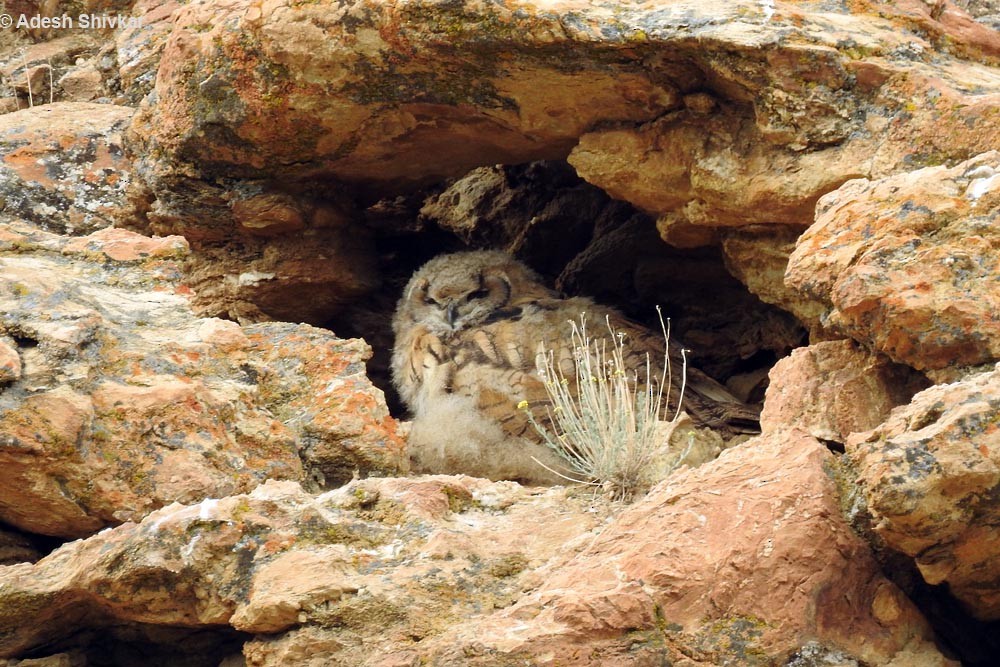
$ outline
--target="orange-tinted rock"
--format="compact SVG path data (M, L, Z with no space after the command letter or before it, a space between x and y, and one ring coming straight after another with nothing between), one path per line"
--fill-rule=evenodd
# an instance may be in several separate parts
M255 219L262 224L252 237L244 236L222 244L199 244L187 266L187 282L196 293L194 303L200 313L248 322L278 320L323 324L342 311L345 306L360 299L378 285L375 248L370 232L355 222L310 227L304 230L266 237L282 226L289 230L296 224L292 216L282 216L283 221ZM310 217L311 221L333 217L322 213ZM285 214L294 209L284 209Z
M817 439L845 443L849 434L874 428L885 420L893 408L910 400L916 391L927 385L926 381L921 382L913 371L866 352L852 341L842 340L820 343L796 349L772 368L761 421L762 430L766 433L795 429L805 431Z
M63 546L34 565L24 564L0 569L0 657L9 657L80 630L133 622L157 626L227 624L259 636L244 649L250 664L312 664L307 662L280 663L306 642L313 650L308 659L329 664L361 664L373 656L392 653L475 613L507 605L529 581L524 571L538 567L556 551L599 525L607 510L558 488L542 491L462 477L435 477L406 480L370 478L322 495L309 495L292 482L269 482L244 495L164 507L137 523L129 523ZM525 530L512 535L509 522L515 522Z
M77 69L76 63L97 52L99 45L98 37L91 30L55 30L54 38L14 49L4 49L0 54L0 72L9 86L15 91L20 108L39 107L49 103L51 98L57 101L88 101L93 98L74 96L72 81L68 87L62 86L62 78ZM22 12L29 17L37 12L26 7L21 3L16 3L21 6L7 6L7 12L16 20ZM23 32L23 27L16 32Z
M931 167L875 181L852 181L819 202L816 223L800 238L789 262L785 283L807 296L827 304L822 323L870 345L893 359L922 370L983 363L1000 358L1000 255L1000 153L991 151L953 167Z
M64 486L83 488L92 483L95 470L88 470L80 477L65 479L65 475L83 469L73 451L94 419L94 407L89 397L64 386L25 398L16 412L6 411L0 418L0 460L4 466L0 478L0 513L5 523L36 533L51 535L82 535L97 531L105 524L100 518L91 516L76 498L64 491ZM53 461L47 469L40 462Z
M719 459L688 472L674 475L617 518L580 553L555 560L537 574L540 587L507 609L459 625L421 650L421 660L433 665L493 665L516 660L535 665L785 664L796 655L816 654L878 665L951 665L931 643L929 631L913 605L881 573L866 546L841 517L836 487L827 470L833 463L831 454L815 440L798 432L755 439L723 453Z
M773 7L749 1L621 8L615 3L413 2L271 3L260 6L241 0L220 6L191 3L166 18L166 4L150 1L145 11L164 13L154 40L132 45L147 72L163 48L155 98L147 99L131 133L141 176L156 201L150 216L166 225L224 227L232 223L215 188L215 179L251 179L284 184L334 183L330 191L353 189L376 198L462 174L477 166L569 157L586 180L660 217L663 237L687 245L712 243L711 229L761 223L809 224L816 199L854 177L880 177L914 164L965 158L1000 142L1000 122L992 112L1000 85L988 63L995 57L988 30L950 6L936 17L922 3L857 3L816 12L801 5Z
M21 374L21 364L14 339L4 337L0 339L0 384L10 382L19 378Z
M104 96L106 92L104 85L104 78L101 72L94 66L83 66L69 71L58 79L57 84L61 92L61 98L68 101L83 102L89 102Z
M143 262L153 259L181 259L189 253L189 246L183 238L178 236L162 237L149 237L121 229L108 228L100 230L89 235L68 240L62 247L62 253L69 255L81 255L93 261L111 260L122 263Z
M153 88L162 52L173 26L172 16L182 3L177 0L137 0L132 5L132 15L142 18L138 25L128 24L115 35L118 66L118 71L126 103L135 104L141 101Z
M111 219L122 207L122 195L129 180L130 167L123 154L121 134L133 115L134 109L110 105L66 102L45 105L0 116L0 196L3 212L34 222L45 229L73 234L86 234L111 224Z
M996 31L976 22L969 13L970 9L967 2L944 2L932 5L918 0L905 0L901 2L885 3L890 7L890 11L915 29L919 30L950 51L961 53L970 57L996 64L1000 59L1000 43Z
M0 225L0 334L21 362L20 374L3 384L0 411L0 520L27 531L74 538L126 520L137 519L172 501L190 502L247 491L268 478L349 477L353 471L390 473L406 467L401 441L381 395L363 375L368 346L304 325L258 324L250 337L236 323L199 319L192 310L190 289L180 283L180 261L188 255L188 244L180 237L151 238L120 229L104 229L83 237L58 236L24 223Z
M371 357L371 349L363 340L338 338L325 330L302 325L271 323L246 326L244 330L248 337L261 398L283 422L293 424L300 441L301 454L307 466L323 475L329 485L345 483L357 471L387 475L409 470L404 440L397 422L390 416L381 391L373 387L365 373L365 361Z
M853 435L847 442L848 452L856 464L876 531L892 548L912 556L926 581L932 584L947 583L949 590L978 618L1000 620L1000 544L994 527L1000 519L1000 395L1000 368L953 384L937 385L917 394L910 404L896 409L886 422L871 432Z
M236 223L246 231L252 234L272 235L301 230L306 226L305 213L294 198L273 194L258 195L233 202L232 209Z
M710 116L688 111L670 115L639 128L610 129L584 135L568 159L585 180L653 214L675 213L673 218L661 218L661 235L677 234L672 227L695 226L738 226L761 223L809 224L816 200L845 181L866 172L867 168L853 153L840 147L810 152L800 152L768 143L757 125L738 110L728 107Z
M158 115L144 115L140 123L168 153L185 153L200 165L232 163L242 172L271 171L281 162L309 163L306 169L353 181L406 182L459 174L474 166L565 154L580 133L598 120L647 120L677 102L671 88L659 85L648 75L606 59L603 69L587 65L588 56L554 48L569 42L568 30L594 39L599 27L578 22L572 27L560 23L557 16L500 5L453 6L434 2L392 5L360 1L344 6L327 2L311 5L232 3L224 7L186 6L180 11L165 50L157 84ZM205 123L225 123L243 143L242 148L219 135L216 140L201 131ZM452 60L447 54L485 40L496 48L470 51L473 61ZM192 57L221 65L196 74L187 67ZM524 43L514 48L502 46L514 34ZM205 99L213 99L215 111L202 113ZM577 66L565 68L567 58Z
M775 226L765 231L758 227L730 232L724 236L721 245L727 269L753 293L766 303L778 306L795 315L799 321L815 330L820 327L819 320L824 308L822 303L805 297L800 293L784 284L784 278L789 258L795 247L795 243L801 232L800 228Z

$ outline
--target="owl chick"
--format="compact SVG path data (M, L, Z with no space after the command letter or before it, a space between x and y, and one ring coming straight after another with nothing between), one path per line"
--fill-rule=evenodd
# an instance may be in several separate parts
M537 273L505 253L495 251L469 251L435 257L418 270L408 283L394 315L393 381L413 417L409 441L410 455L416 471L462 473L498 480L508 479L541 484L564 483L556 471L572 475L561 460L545 443L518 404L535 408L549 404L548 394L536 370L536 356L544 348L552 353L560 369L573 364L570 321L578 321L583 312L590 321L603 323L606 317L628 344L626 365L644 375L648 357L658 378L664 354L662 334L653 334L616 311L584 297L565 298L543 285ZM753 431L758 416L715 381L689 366L683 406L696 423L733 433ZM680 350L671 345L672 363L681 368ZM669 405L676 406L680 387L669 390ZM674 373L674 384L679 386L681 373Z

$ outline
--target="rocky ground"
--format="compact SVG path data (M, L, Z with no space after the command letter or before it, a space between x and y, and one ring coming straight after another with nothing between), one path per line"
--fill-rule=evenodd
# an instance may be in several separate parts
M73 2L7 1L11 16L77 16L76 26L0 29L0 489L0 664L13 666L584 665L988 666L1000 655L1000 56L1000 11L993 1L803 2L406 1L92 0ZM763 402L762 433L696 468L683 467L632 504L615 503L582 487L529 488L464 476L409 476L404 415L387 380L388 322L400 289L415 267L436 253L470 246L507 248L568 294L588 294L642 319L663 304L698 363L748 401ZM124 27L82 28L82 14L134 17Z

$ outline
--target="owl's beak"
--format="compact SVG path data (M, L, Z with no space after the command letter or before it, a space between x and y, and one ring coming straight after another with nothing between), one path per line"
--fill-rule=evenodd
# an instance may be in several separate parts
M446 307L446 319L449 325L454 328L455 322L457 318L456 305L457 304L451 303Z

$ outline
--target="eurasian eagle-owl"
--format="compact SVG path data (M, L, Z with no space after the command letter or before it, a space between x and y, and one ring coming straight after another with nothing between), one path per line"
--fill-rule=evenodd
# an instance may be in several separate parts
M625 335L627 366L645 376L648 355L656 379L664 361L664 338L659 332L653 333L614 310L585 297L564 298L544 285L533 270L501 251L470 251L435 257L414 273L398 304L393 321L395 340L392 363L393 381L413 417L408 447L416 471L454 473L548 484L565 482L538 462L554 470L567 471L564 463L544 442L519 405L527 405L542 422L549 396L536 370L536 356L543 344L563 369L574 360L570 321L578 321L583 312L590 322L603 326L606 316L615 330ZM746 432L756 420L756 412L731 395L721 384L688 366L683 406L695 423L730 432ZM675 407L682 374L675 370L669 395L668 404ZM672 340L670 353L674 369L681 368L680 349Z

